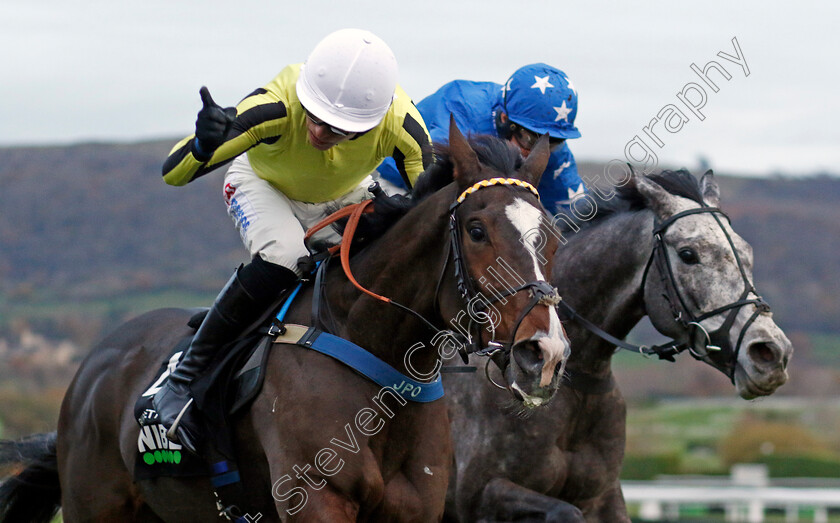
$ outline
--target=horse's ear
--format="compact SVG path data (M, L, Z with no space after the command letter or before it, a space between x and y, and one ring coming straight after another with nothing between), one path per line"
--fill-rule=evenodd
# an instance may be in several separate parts
M519 171L521 177L536 187L539 183L540 179L547 166L551 153L549 143L549 134L543 134L537 141Z
M665 219L678 212L677 197L671 194L658 184L648 178L642 173L634 173L632 175L631 182L645 201L648 207L661 219Z
M702 177L700 182L703 198L706 204L712 207L719 207L720 203L720 190L717 182L711 169L709 169Z
M450 114L449 146L450 156L454 166L453 173L453 177L460 187L466 187L473 184L473 178L477 178L477 174L480 170L480 164L476 154L469 144L467 140L459 129L455 121L454 115Z

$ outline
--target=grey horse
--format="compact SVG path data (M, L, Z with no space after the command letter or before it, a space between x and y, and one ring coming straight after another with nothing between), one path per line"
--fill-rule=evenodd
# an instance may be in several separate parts
M740 397L747 399L771 394L788 379L786 367L794 349L752 286L752 248L734 232L719 206L719 187L710 171L700 181L685 171L667 172L652 176L634 175L613 199L592 198L598 210L588 222L570 221L555 230L564 242L555 255L552 279L564 300L580 316L616 338L623 338L646 314L660 333L676 340L659 351L669 359L683 350L729 375ZM617 346L583 327L579 321L567 321L564 325L572 342L572 355L566 367L566 382L548 405L530 410L522 420L521 409L506 408L510 396L492 383L495 371L491 365L488 373L445 375L456 461L448 492L446 521L629 521L619 481L625 446L626 403L612 376L611 359ZM473 354L470 363L484 367L484 361Z

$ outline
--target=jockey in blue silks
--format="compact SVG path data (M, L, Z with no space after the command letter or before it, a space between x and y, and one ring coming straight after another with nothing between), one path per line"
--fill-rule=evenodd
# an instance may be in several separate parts
M571 81L563 71L542 63L526 65L513 73L504 86L491 82L478 82L458 80L447 83L436 92L416 104L435 142L448 142L450 112L461 129L469 134L488 134L508 139L521 150L523 156L527 156L539 136L545 133L549 134L552 153L538 188L543 204L553 215L567 207L573 198L586 190L578 173L576 162L565 140L582 136L574 124L577 113L578 95ZM407 187L391 157L377 168L381 178L401 188Z

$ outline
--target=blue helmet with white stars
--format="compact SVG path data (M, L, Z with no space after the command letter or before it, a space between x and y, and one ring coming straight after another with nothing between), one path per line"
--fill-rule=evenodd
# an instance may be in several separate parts
M574 125L577 112L578 95L571 81L563 71L543 63L537 63L521 67L509 78L503 88L503 109L511 121L525 128L540 134L548 133L552 138L570 139L581 137L580 131Z

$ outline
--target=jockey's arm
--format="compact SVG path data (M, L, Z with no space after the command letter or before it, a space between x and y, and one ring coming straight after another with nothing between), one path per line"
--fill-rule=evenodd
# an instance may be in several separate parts
M277 95L264 89L258 89L239 103L236 108L236 117L224 141L205 162L200 159L202 155L196 151L195 134L188 136L177 143L169 154L163 165L163 178L167 184L179 186L184 185L232 160L260 142L279 138L286 128L287 105Z
M429 134L424 121L419 112L406 93L398 85L392 109L383 124L391 127L394 142L392 148L383 152L392 159L385 163L392 172L396 171L405 186L411 187L422 172L433 163L434 157Z

